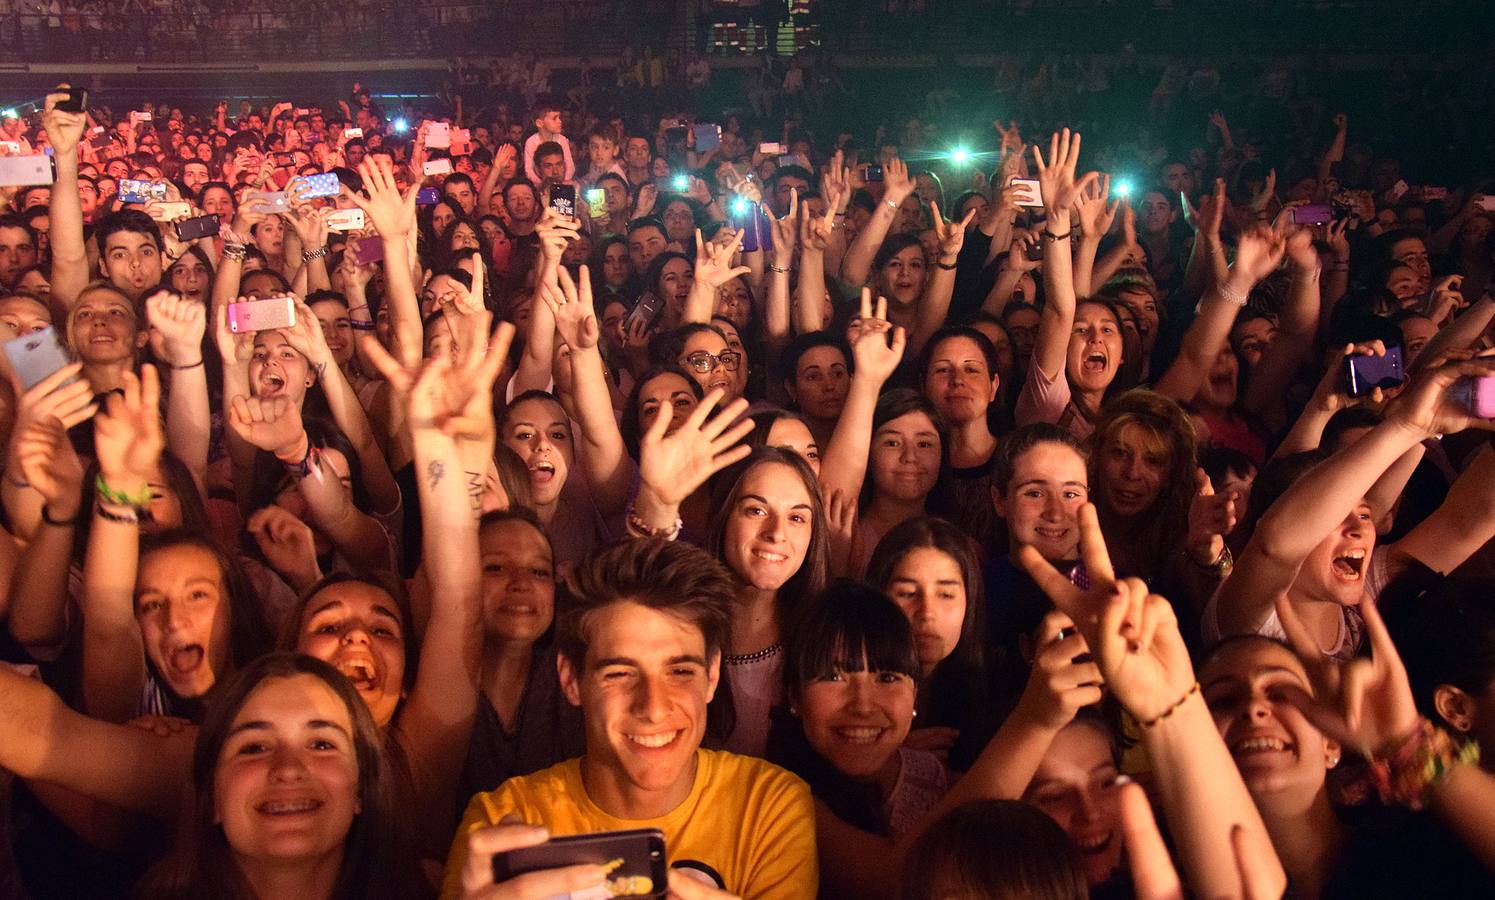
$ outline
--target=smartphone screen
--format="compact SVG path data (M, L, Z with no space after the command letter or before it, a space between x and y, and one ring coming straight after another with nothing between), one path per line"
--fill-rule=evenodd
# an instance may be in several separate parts
M59 341L54 329L49 326L38 331L12 339L4 344L4 350L12 369L20 380L23 388L28 390L71 362L70 357Z
M1327 203L1302 204L1292 209L1291 216L1293 223L1301 225L1321 225L1330 223L1332 219L1331 205Z
M576 210L576 190L574 186L567 184L555 184L549 188L549 206L559 214L567 218L575 218Z
M664 835L659 829L638 829L554 838L543 844L496 854L492 861L495 881L501 883L527 873L576 865L590 864L606 867L608 872L601 896L658 898L665 896L668 880Z

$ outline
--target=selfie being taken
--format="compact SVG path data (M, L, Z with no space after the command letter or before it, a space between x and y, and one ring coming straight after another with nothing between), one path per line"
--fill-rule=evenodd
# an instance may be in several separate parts
M1205 3L1128 0L847 0L325 4L55 1L0 4L0 684L0 900L606 900L955 900L1495 897L1495 81L1489 9L1477 0Z

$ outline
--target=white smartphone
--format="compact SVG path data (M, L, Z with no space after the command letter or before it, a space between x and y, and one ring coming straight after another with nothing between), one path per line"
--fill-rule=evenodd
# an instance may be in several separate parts
M441 122L432 122L428 127L425 140L425 145L430 148L450 148L451 140L450 123Z
M1020 207L1039 208L1043 206L1040 187L1038 180L1013 177L1009 184L1017 188L1015 201Z
M327 217L327 226L330 231L345 232L359 230L365 227L365 215L362 209L347 209L334 211Z
M443 158L427 161L423 166L423 174L426 176L450 174L453 170L451 159Z
M0 157L0 186L10 187L15 186L50 185L55 181L55 168L51 155L40 155Z

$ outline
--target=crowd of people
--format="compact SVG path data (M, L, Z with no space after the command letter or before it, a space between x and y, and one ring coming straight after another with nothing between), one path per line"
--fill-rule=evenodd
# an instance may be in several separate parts
M109 110L60 85L35 116L0 123L0 154L51 156L53 183L0 188L0 438L7 450L0 485L0 897L582 898L1485 896L1495 887L1495 447L1494 183L1469 170L1439 186L1406 183L1387 134L1357 135L1353 117L1329 112L1304 143L1286 148L1212 113L1209 142L1152 153L1002 118L974 169L920 159L921 132L834 135L672 106L610 112L536 89L530 102L383 110L361 85L336 105ZM579 855L558 838L657 829L667 862Z

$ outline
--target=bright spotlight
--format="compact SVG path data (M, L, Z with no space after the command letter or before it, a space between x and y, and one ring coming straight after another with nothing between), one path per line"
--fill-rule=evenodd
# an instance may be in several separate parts
M965 165L971 158L971 154L968 149L961 147L957 147L952 150L950 154L950 158L952 162L958 165Z
M398 117L393 122L393 128L396 133L406 133L409 129L409 124L406 118L402 117Z

